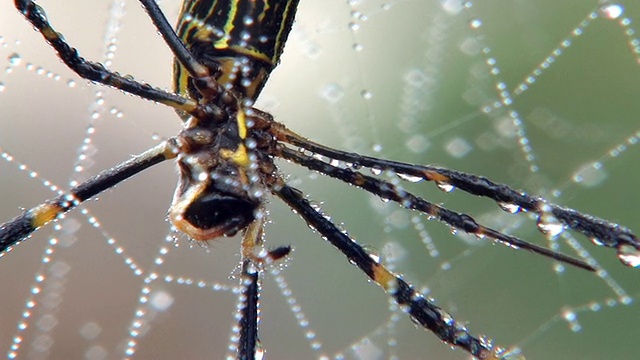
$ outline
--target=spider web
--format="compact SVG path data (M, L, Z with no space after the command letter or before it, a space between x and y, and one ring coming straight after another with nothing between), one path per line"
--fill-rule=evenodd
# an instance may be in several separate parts
M594 1L528 1L488 4L447 1L330 1L302 1L289 45L258 104L294 130L330 146L408 162L437 164L486 176L562 204L633 227L637 225L638 184L640 177L637 154L640 77L640 40L634 32L640 9L633 1L609 3ZM163 163L101 195L54 225L43 229L0 260L0 350L29 358L123 358L128 352L139 358L221 358L226 354L237 300L235 293L239 242L237 238L214 241L205 250L170 230L165 218L176 181L174 166ZM580 235L565 232L552 242L537 231L533 218L500 210L493 202L464 195L460 191L444 194L432 184L403 184L428 199L470 214L484 224L570 254L595 259L603 270L597 275L559 265L537 256L450 232L445 226L336 182L283 163L283 172L361 243L377 249L385 263L430 296L476 334L486 334L499 345L519 347L528 358L634 358L638 293L637 272L621 265L612 251L595 247ZM179 122L172 110L81 80L69 71L7 1L0 4L0 60L5 71L0 76L0 147L3 151L0 219L4 220L55 195L52 185L63 189L148 148L179 131ZM269 358L467 358L462 351L451 351L388 303L387 296L275 199L271 204L266 241L273 246L291 244L295 250L283 268L274 268L263 281L261 339ZM55 27L87 58L108 63L108 67L163 88L170 88L171 55L136 1L68 2L41 1ZM180 2L163 1L168 17L175 19Z

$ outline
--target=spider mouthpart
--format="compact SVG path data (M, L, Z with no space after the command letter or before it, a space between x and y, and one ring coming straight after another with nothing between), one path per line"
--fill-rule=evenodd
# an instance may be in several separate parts
M182 215L183 221L187 221L196 228L206 232L214 231L211 235L221 233L227 236L235 235L239 230L245 227L254 220L253 213L256 204L251 202L231 196L218 193L211 193L199 197L190 204Z
M211 240L221 236L232 236L255 220L255 212L260 203L259 199L253 198L249 193L248 179L246 169L236 164L232 160L219 162L208 162L209 158L205 156L187 156L181 154L179 164L181 175L170 211L170 219L175 226L195 240ZM211 166L208 173L204 173L196 170L207 165Z

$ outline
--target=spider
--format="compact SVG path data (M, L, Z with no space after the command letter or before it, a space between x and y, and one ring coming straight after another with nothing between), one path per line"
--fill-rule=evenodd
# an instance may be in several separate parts
M176 94L164 92L109 71L97 64L83 59L52 28L34 1L16 1L16 6L55 49L63 61L83 78L105 84L176 109L183 120L184 128L180 134L130 160L124 162L71 189L66 195L49 201L26 212L0 227L0 249L6 251L37 229L88 199L147 168L168 159L176 159L180 170L180 180L168 215L174 225L194 240L203 241L243 232L242 253L246 300L240 325L239 358L252 358L257 350L257 307L259 275L264 264L286 257L290 251L287 246L261 252L265 194L270 192L287 204L402 306L416 322L433 332L446 343L459 347L479 358L493 358L509 356L500 349L494 349L484 340L472 335L444 311L422 296L401 278L391 272L329 220L296 189L285 183L272 158L283 158L433 217L459 230L528 250L589 270L594 270L593 265L574 259L480 225L468 215L457 213L426 201L385 180L359 172L361 168L392 172L409 181L431 180L444 188L455 187L474 195L489 197L506 208L538 213L541 230L554 234L566 227L598 240L602 245L618 249L619 258L629 265L637 265L639 244L636 237L626 229L606 221L555 205L477 176L441 168L396 162L332 149L313 142L295 133L252 105L278 60L294 18L297 1L280 2L264 17L254 16L261 11L250 6L253 2L240 2L226 9L217 3L204 1L184 1L179 29L175 33L153 1L140 0L176 57ZM245 32L229 30L224 26L226 20L235 22L235 29L244 27ZM339 167L324 159L341 160L350 166Z

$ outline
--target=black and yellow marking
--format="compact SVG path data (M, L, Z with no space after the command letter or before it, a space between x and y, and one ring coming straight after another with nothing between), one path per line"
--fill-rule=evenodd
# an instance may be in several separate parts
M244 170L242 176L246 178L243 182L247 183L246 176L246 169L249 167L250 163L249 155L246 147L244 144L244 140L246 140L248 134L246 112L242 109L239 110L235 117L236 121L238 140L236 145L235 143L235 149L225 148L220 150L220 156L233 162L240 168Z
M262 197L249 195L246 191L249 153L244 146L248 130L245 109L259 94L279 58L291 28L298 0L230 0L224 1L184 0L177 33L173 32L154 0L140 0L178 60L175 66L175 88L179 95L171 94L124 77L78 55L49 24L42 9L31 0L15 0L16 6L55 49L65 64L83 78L111 86L146 99L165 104L191 116L183 116L209 125L214 140L206 142L204 137L189 137L189 127L173 140L173 146L165 143L90 179L64 195L34 208L0 226L0 251L4 251L36 230L87 199L156 163L188 152L187 148L204 147L199 154L188 153L192 162L177 162L182 166L191 168L181 174L185 180L178 185L182 196L177 207L181 221L189 221L199 229L217 227L225 235L247 229L244 247L255 247L260 235L254 211L262 206ZM478 224L467 215L454 212L397 189L389 183L349 170L342 169L304 155L295 155L285 144L296 145L312 152L361 166L380 169L456 187L471 194L488 197L500 203L539 213L543 200L492 182L485 178L441 168L403 163L349 153L325 147L295 134L272 120L268 114L258 116L264 126L251 129L253 135L264 130L262 139L272 136L273 143L255 151L263 177L261 183L283 200L335 247L379 285L419 323L447 343L461 348L481 359L506 358L505 354L491 349L490 345L472 336L446 313L412 289L410 285L382 265L310 205L299 191L286 185L277 173L272 157L288 158L306 167L358 186L373 194L396 201L406 207L437 217L444 222L467 232L492 238L522 247L526 244ZM606 221L554 205L549 205L553 215L565 225L620 251L640 250L639 239L628 230ZM247 346L240 346L237 358L253 358L257 349L257 323L258 273L251 268L262 259L245 255L242 272L249 275L246 294L249 302L243 311L243 320L249 333ZM275 260L289 253L287 246L269 252L265 258ZM222 176L231 181L232 185L214 181ZM568 262L562 255L553 254L553 258Z
M139 83L132 79L107 70L103 65L82 58L76 49L68 45L64 39L48 22L44 10L32 1L26 0L16 0L15 4L17 9L35 26L47 41L57 52L61 60L71 69L83 78L92 81L117 88L123 91L164 104L182 112L189 113L195 112L198 107L197 101L174 94L158 90L150 86Z
M333 149L309 140L295 133L279 123L273 123L270 128L271 134L278 140L333 159L347 162L356 166L388 171L434 182L441 185L448 185L473 195L490 198L500 205L505 204L515 206L520 210L541 215L541 205L546 204L551 208L551 214L567 228L581 233L591 239L597 239L602 246L618 249L625 246L640 251L640 239L627 228L598 217L581 213L575 210L548 203L542 198L515 190L506 185L494 182L484 177L444 168L426 165L418 165L383 159ZM534 251L561 261L565 261L564 256L556 256L554 252L547 249L540 252L531 248L536 245L521 241L513 245ZM588 270L593 271L593 267L573 258L569 263ZM479 229L478 235L483 235L494 238L490 232ZM310 162L305 161L304 166L310 166Z
M242 293L242 305L239 310L242 315L238 323L239 329L239 335L237 351L237 359L245 360L261 358L254 353L261 349L258 331L259 319L259 294L260 290L259 273L256 269L255 265L248 259L242 261L241 284L244 287Z
M30 210L28 214L31 219L31 226L34 228L38 228L48 223L53 220L62 213L66 211L69 206L65 207L62 206L58 203L53 203L51 204L43 204L36 207ZM70 205L73 202L69 202Z
M277 64L291 29L299 0L221 0L217 1L187 0L183 4L177 27L177 34L200 62L219 73L217 80L220 84L230 87L240 98L255 100L264 86L271 72ZM174 88L177 93L197 98L199 96L190 83L190 76L182 65L176 61L174 68Z
M481 340L470 334L463 325L459 324L447 313L414 290L405 281L372 258L361 246L346 235L322 214L313 208L300 191L285 184L281 179L277 179L272 188L275 194L285 202L294 210L311 226L336 248L342 252L349 260L359 268L372 280L381 286L415 321L431 331L446 343L463 348L472 355L480 359L499 359L499 354Z
M168 142L164 142L159 145L113 168L102 172L70 190L68 194L61 195L29 210L0 226L0 254L12 246L28 237L39 228L54 220L63 214L74 208L84 201L138 173L143 170L167 159L175 157L175 152L170 150L174 146Z
M260 279L259 275L263 270L265 263L276 261L288 255L291 250L290 246L284 246L273 249L266 252L261 251L263 248L263 239L264 217L260 217L247 226L243 238L241 245L242 264L241 281L241 285L243 288L241 300L242 305L239 310L242 315L239 321L239 335L237 353L237 358L244 360L262 358L255 353L262 351L262 347L259 343L258 329L259 321L259 303Z
M201 125L194 119L187 121L188 128L182 131L178 138L180 142L186 144L178 158L178 167L180 171L179 181L169 213L170 220L177 228L194 240L203 241L213 240L221 236L234 234L249 225L254 219L254 212L260 201L250 196L247 191L251 186L248 174L251 165L250 154L244 143L248 133L244 109L240 109L226 120L213 129Z
M590 271L596 271L594 267L582 261L506 234L479 224L469 215L459 213L429 202L406 191L399 191L394 185L389 182L365 175L353 170L339 168L305 155L299 152L283 147L280 154L284 158L316 171L362 188L371 193L396 202L409 209L417 210L433 217L461 231L481 237L485 237L520 248Z

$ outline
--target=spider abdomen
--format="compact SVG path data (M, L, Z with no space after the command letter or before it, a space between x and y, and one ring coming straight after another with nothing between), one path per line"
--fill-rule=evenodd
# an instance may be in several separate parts
M271 72L277 64L292 25L299 0L274 1L264 0L241 0L234 2L217 1L207 2L196 0L184 1L176 32L196 58L204 65L217 73L217 81L231 89L241 98L255 100L264 86ZM176 61L174 69L174 90L180 94L187 94L198 99L199 95L193 87L189 75L183 66Z

